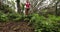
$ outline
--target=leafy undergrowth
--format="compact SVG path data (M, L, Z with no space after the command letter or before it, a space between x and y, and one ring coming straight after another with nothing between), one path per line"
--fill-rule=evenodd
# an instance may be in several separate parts
M34 32L33 28L32 27L27 25L28 23L23 21L17 22L9 21L11 22L0 22L0 32Z
M39 15L40 14L33 14L30 20L30 22L35 29L34 31L37 32L60 32L60 16L50 15L46 15L47 17Z

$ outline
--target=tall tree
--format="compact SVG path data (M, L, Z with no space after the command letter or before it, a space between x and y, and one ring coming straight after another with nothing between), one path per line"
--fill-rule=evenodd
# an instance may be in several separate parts
M58 10L57 8L60 1L60 0L57 0L56 5L55 3L56 9L55 11L57 16Z
M57 17L58 13L58 9L60 2L60 0L52 0L54 1L50 4L52 5L48 5L51 7L55 7L53 8L55 12L54 12Z
M19 14L21 12L20 5L20 0L16 0L17 6L17 10Z

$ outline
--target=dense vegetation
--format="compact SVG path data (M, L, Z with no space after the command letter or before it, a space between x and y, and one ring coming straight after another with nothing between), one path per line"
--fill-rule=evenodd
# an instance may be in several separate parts
M35 32L60 32L60 16L57 16L57 17L54 15L47 15L47 18L38 14L34 14L30 21L31 21L31 24L32 22L34 29L35 27Z
M1 6L0 7L0 22L13 21L17 21L15 22L23 20L26 21L28 21L28 24L32 26L33 28L34 26L34 31L37 32L60 32L60 16L58 16L54 14L52 15L53 14L42 13L44 14L36 13L32 13L30 16L29 14L27 18L24 14L15 13L13 9L10 9L12 8L7 5L3 5ZM46 12L45 9L44 11Z
M20 14L16 13L11 13L7 14L0 12L0 20L1 22L12 21L19 21L23 19L24 20L29 20L29 22L27 23L32 24L32 28L33 26L35 30L33 31L38 32L60 32L60 16L51 15L49 14L45 16L42 15L42 16L36 13L35 13L31 15L29 15L29 17L26 17ZM30 16L31 16L32 17L30 17ZM47 17L46 18L46 16L47 16Z
M0 20L1 22L12 21L19 21L23 19L21 18L24 18L23 20L29 20L29 22L27 23L32 24L32 28L33 26L35 30L33 31L38 32L60 32L60 16L51 15L47 15L47 17L43 16L40 15L35 13L36 14L28 15L32 17L26 17L25 19L25 16L23 16L19 14L15 13L5 14L0 12Z

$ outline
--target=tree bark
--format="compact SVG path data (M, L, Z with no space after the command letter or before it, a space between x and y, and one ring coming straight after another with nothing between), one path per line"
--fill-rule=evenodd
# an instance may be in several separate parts
M57 6L59 2L59 1L60 0L58 0L56 4L56 8L55 13L56 11L56 17L58 14Z
M16 0L17 6L17 12L20 13L21 12L20 5L20 0Z

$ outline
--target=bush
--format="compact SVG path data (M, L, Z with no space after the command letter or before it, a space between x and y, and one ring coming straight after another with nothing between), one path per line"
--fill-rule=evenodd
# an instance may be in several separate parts
M22 16L20 14L16 13L9 13L8 16L9 20L14 21L18 21L22 19Z
M0 12L0 20L1 22L6 21L8 21L8 19L7 15L2 12Z
M0 21L4 22L2 21L9 21L7 20L12 21L19 21L20 20L22 15L19 14L14 11L14 9L13 9L7 5L4 4L0 5Z
M22 19L22 15L21 15L17 13L13 13L15 12L6 14L0 11L0 20L1 22L12 21L20 21Z
M35 27L35 32L60 32L60 23L59 25L60 21L60 16L57 16L57 17L54 15L48 15L48 18L45 18L45 17L38 14L33 14L32 19L31 17L30 23L33 24L34 29Z
M10 5L2 4L0 6L0 11L4 13L11 13L15 12L14 9L13 9L10 7L8 6Z

